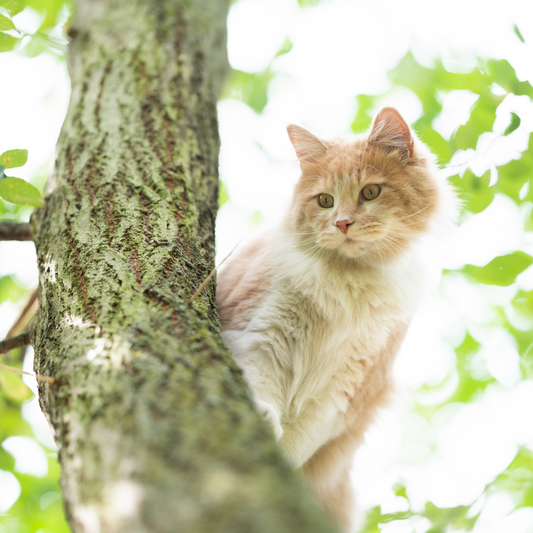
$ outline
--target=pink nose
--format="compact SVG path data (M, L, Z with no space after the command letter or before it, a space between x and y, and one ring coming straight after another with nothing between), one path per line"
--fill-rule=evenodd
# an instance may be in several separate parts
M348 226L352 224L352 222L348 220L344 220L342 221L338 221L334 224L337 226L338 226L345 235L347 234Z

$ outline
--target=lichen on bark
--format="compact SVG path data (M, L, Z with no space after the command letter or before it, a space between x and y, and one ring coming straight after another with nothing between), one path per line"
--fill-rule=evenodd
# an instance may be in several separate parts
M49 181L44 209L37 209L32 219L40 273L40 307L35 323L35 371L58 379L58 385L40 384L40 401L54 431L58 448L67 516L74 532L266 532L333 531L296 474L289 470L268 430L255 411L243 379L222 342L215 307L215 285L212 281L191 306L186 302L214 265L214 223L217 209L218 157L216 102L226 69L225 48L225 19L228 6L226 0L77 0L69 56L72 92L68 114L58 142L55 169Z

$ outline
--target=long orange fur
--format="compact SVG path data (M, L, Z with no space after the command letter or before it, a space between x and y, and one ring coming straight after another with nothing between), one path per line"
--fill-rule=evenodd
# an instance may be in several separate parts
M438 178L434 157L412 132L397 111L387 107L378 114L369 133L349 139L321 140L299 126L289 126L288 131L303 171L295 189L292 205L280 227L261 235L238 252L218 276L217 302L224 338L247 379L259 409L272 428L293 466L301 468L319 501L345 531L354 530L354 498L349 476L351 461L379 407L388 403L393 387L391 368L419 299L426 286L423 237L434 234L436 226L449 220L453 205L453 193L445 181ZM366 201L361 192L367 184L379 184L381 192L375 200ZM320 194L330 194L336 202L329 211L318 204ZM350 222L345 236L338 225L340 219Z

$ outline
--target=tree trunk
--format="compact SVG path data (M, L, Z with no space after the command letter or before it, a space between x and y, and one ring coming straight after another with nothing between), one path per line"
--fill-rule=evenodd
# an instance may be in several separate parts
M32 220L40 272L40 308L35 323L35 371L58 380L56 385L40 382L40 401L55 434L62 471L62 484L68 520L74 532L147 532L309 533L335 530L313 502L301 479L286 466L266 426L257 416L240 373L221 340L215 306L215 282L211 282L191 306L186 302L213 267L219 142L217 130L216 101L226 68L225 23L228 0L78 0L69 56L72 92L68 114L58 143L56 167L50 179L45 207L36 211Z

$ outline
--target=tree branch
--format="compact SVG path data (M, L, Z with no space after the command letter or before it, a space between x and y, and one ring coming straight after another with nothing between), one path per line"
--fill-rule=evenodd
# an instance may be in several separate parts
M38 304L38 288L32 292L29 300L21 313L11 327L6 336L6 340L10 338L22 331L26 328L28 324L35 314Z
M29 223L7 222L0 222L0 241L33 241L33 238L30 232Z
M2 364L0 364L0 369L4 370L21 375L25 375L36 378L37 380L44 381L54 384L56 382L55 378L48 377L24 371L17 368Z
M6 353L13 349L25 346L31 343L30 338L30 333L26 331L26 333L0 341L0 354Z

